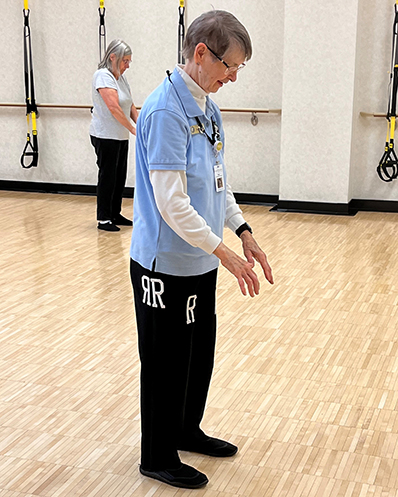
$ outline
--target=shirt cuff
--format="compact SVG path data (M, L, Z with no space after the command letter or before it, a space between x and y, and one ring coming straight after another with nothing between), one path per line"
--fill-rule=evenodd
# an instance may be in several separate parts
M221 238L211 231L210 231L207 237L204 242L197 246L206 252L207 253L211 255L221 242Z
M245 219L241 213L237 213L235 214L229 218L226 224L228 228L235 232L241 225L245 223Z

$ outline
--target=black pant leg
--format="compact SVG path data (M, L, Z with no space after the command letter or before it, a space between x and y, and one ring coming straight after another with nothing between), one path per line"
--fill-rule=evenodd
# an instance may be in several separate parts
M184 277L171 276L146 270L134 261L131 261L131 276L134 294L138 334L138 342L141 364L141 428L142 432L141 449L141 463L143 468L147 470L174 469L181 465L177 449L181 436L183 426L187 426L191 436L203 435L199 428L205 407L214 361L215 333L215 291L217 270L200 276Z
M197 290L196 306L195 311L195 320L192 341L192 352L190 360L187 388L184 409L183 423L180 436L179 441L199 439L205 436L200 426L204 413L209 389L214 365L214 361L216 340L216 291L217 269L201 276Z
M116 165L118 161L120 146L120 141L118 140L104 139L91 136L91 142L94 147L97 157L98 172L97 195L97 220L112 220L112 201L114 193L116 178Z
M144 469L149 470L176 469L181 463L177 450L177 438L181 428L183 408L188 373L191 345L191 331L187 325L186 312L186 279L179 286L180 278L148 271L135 262L131 260L131 276L134 292L138 337L138 342L141 365L140 403L141 407L141 464ZM154 290L160 294L155 296Z
M128 140L124 140L120 142L120 149L118 159L116 166L116 174L114 191L112 201L112 219L114 219L121 213L122 205L122 201L125 184L126 183L127 171L128 158L129 142Z

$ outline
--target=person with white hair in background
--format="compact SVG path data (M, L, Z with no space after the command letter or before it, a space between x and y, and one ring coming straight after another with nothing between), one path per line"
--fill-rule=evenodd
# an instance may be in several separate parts
M90 130L91 143L94 147L97 158L98 172L97 197L97 213L98 229L106 231L120 231L119 225L132 226L132 221L121 215L123 192L126 180L129 143L129 133L135 135L136 131L131 121L137 122L138 112L133 102L130 87L124 73L131 63L132 50L123 40L115 39L108 46L106 52L93 77L92 86L93 109Z

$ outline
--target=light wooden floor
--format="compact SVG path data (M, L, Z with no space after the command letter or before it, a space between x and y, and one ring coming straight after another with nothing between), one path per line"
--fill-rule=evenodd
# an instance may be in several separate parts
M69 497L178 496L329 497L398 496L398 214L359 213L356 217L342 217L273 213L266 207L243 207L245 215L269 256L276 282L273 288L262 278L262 294L254 299L241 296L234 278L221 268L218 295L219 330L216 366L203 427L209 434L227 438L241 447L236 458L219 460L182 452L183 461L205 472L211 481L205 489L194 491L178 490L142 477L138 471L140 435L139 404L139 369L132 295L128 273L128 256L131 228L124 228L118 233L97 232L95 220L95 197L0 192L0 497ZM227 232L225 241L238 250L238 238ZM126 201L124 213L132 216L132 201Z

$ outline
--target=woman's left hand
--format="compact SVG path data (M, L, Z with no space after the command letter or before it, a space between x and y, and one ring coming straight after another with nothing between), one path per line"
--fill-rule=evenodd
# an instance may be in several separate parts
M265 276L269 283L273 284L274 282L271 268L267 260L267 256L259 246L253 236L248 230L242 232L240 236L242 243L243 251L247 261L254 267L255 261L259 262L263 270Z

